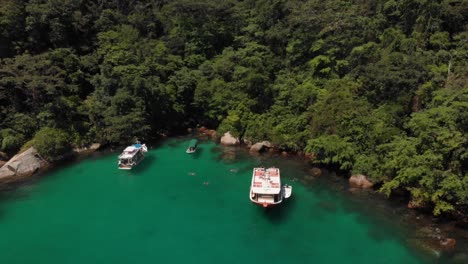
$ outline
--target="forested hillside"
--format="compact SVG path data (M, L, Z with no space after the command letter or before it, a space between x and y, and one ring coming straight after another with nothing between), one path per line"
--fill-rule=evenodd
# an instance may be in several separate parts
M73 146L81 146L91 142L122 143L202 125L254 141L267 139L283 150L314 153L314 162L335 166L347 171L366 174L374 181L382 183L381 190L389 196L393 190L409 190L413 205L431 205L435 214L446 212L468 212L468 0L251 0L242 1L190 0L124 0L102 1L78 0L0 0L0 150L12 155L25 145L36 144L45 155L52 158Z

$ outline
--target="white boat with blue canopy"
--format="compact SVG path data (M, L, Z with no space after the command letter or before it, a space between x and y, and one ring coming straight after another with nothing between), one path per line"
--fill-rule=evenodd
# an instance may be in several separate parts
M146 145L137 143L130 146L127 146L124 150L119 156L118 167L120 169L130 170L144 159L144 154L148 151Z
M186 151L186 153L190 154L195 152L197 148L198 144L198 143L197 139L192 139L189 143L189 145Z

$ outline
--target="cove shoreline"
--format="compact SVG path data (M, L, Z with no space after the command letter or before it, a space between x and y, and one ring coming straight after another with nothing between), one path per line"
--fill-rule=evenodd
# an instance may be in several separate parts
M344 185L351 197L357 197L361 196L368 197L364 203L376 203L375 199L379 200L384 203L392 204L398 208L398 214L389 215L389 217L398 217L397 223L408 226L409 230L415 230L414 234L409 238L407 242L410 247L428 257L431 261L449 261L449 263L468 263L468 253L462 250L468 248L468 215L462 214L443 214L435 217L429 207L412 207L409 193L403 190L395 191L389 198L378 191L382 183L373 184L365 186L355 184L349 171L345 171L335 168L312 163L313 155L301 151L297 152L281 149L274 145L264 148L254 148L258 144L271 144L266 141L257 143L247 140L236 138L230 135L228 131L223 137L227 135L229 139L223 142L222 137L214 130L201 127L197 129L198 134L215 142L224 146L237 147L246 151L252 156L267 155L275 155L282 158L292 158L300 160L308 167L306 179L303 183L308 184L307 179L312 180L330 172L345 182Z
M468 248L468 233L465 228L456 226L456 220L442 217L435 217L431 215L426 211L410 209L404 205L405 196L393 196L388 199L374 189L360 189L352 188L344 183L342 188L354 199L364 199L366 203L375 203L374 200L385 201L390 204L397 205L399 214L397 221L412 228L417 229L416 234L410 237L407 242L410 247L428 256L432 259L446 258L455 259L449 263L468 263L468 253L461 250ZM85 149L82 151L75 151L72 155L68 155L62 159L48 164L48 166L38 171L29 177L20 177L5 183L0 183L0 192L7 191L12 191L20 186L40 180L43 176L51 171L64 166L79 162L94 155L98 156L113 153L123 146L109 145L105 145L95 149ZM310 161L306 155L292 152L287 152L276 149L259 153L253 153L248 150L248 145L243 142L233 147L234 151L244 151L253 156L262 155L275 156L275 157L299 160L309 168L302 183L305 184L311 184L315 179L331 174L342 182L346 181L346 172L334 170L335 169L322 166L311 167ZM200 132L192 135L183 135L163 136L153 141L148 142L152 149L156 149L165 140L169 138L180 138L197 137L203 140L212 140L219 144L219 138L211 132L205 133ZM316 168L321 170L320 174L313 172L311 168Z

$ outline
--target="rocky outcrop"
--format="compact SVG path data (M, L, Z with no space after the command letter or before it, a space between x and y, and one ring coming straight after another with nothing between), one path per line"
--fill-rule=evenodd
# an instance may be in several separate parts
M0 169L5 163L6 165L6 161L4 161L0 160Z
M443 255L449 255L455 250L456 244L456 240L452 238L416 238L418 239L412 238L414 239L408 239L409 245L422 253L426 254L426 255L434 257L439 258Z
M419 202L415 200L409 200L407 206L407 208L412 209L423 209L427 208L427 204L422 202Z
M27 150L21 153L16 155L0 168L0 180L9 180L13 178L29 177L41 169L47 166L48 162L41 158L41 157L35 148L33 146Z
M203 135L205 135L211 137L213 139L217 139L218 137L217 133L216 131L212 129L208 129L205 127L200 127L199 129L198 127L198 132Z
M371 188L373 187L373 183L364 175L360 174L355 174L357 175L352 175L349 179L349 184L354 188L359 188L366 189Z
M304 157L307 159L312 161L316 159L316 154L314 153L304 153Z
M408 239L409 245L413 247L418 251L427 255L439 258L443 256L449 256L457 251L457 242L455 238L451 237L454 231L451 227L447 226L444 228L433 225L429 226L424 226L417 228L414 233L414 237Z
M78 148L74 149L74 153L75 152L78 154L84 154L96 151L97 150L101 147L101 144L99 143L93 143L92 145L88 147Z
M257 143L253 144L250 148L250 151L253 152L261 152L264 148L263 144L261 143Z
M221 138L221 144L226 145L239 145L240 143L240 142L239 138L236 138L229 133L231 132L226 132Z
M440 240L439 239L439 244L440 248L444 251L451 251L455 249L456 244L456 240L452 238L444 238Z
M268 141L261 141L263 142L256 143L251 146L250 149L251 152L260 152L266 149L268 149L272 147L272 144Z

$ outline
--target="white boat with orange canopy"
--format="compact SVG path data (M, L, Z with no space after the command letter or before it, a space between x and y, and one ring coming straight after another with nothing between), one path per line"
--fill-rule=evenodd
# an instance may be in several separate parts
M271 167L267 169L262 167L258 168L254 168L253 173L250 191L250 200L254 203L261 205L264 207L268 207L279 204L286 198L290 197L292 193L292 187L288 185L281 186L280 172L279 168Z

